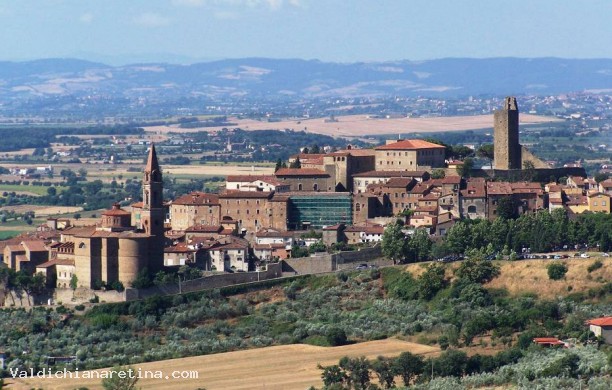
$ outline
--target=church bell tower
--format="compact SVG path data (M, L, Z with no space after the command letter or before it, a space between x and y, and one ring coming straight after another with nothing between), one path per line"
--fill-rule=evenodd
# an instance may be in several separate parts
M163 265L164 233L164 222L165 212L163 204L163 192L162 173L159 164L154 144L151 144L143 179L143 205L141 215L141 222L144 233L150 235L149 246L149 271L155 271L161 269Z

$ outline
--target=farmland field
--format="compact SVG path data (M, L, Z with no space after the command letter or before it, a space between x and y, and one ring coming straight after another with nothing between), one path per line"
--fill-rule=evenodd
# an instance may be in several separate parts
M248 119L229 118L228 120L243 130L280 130L289 129L333 136L356 136L411 133L416 132L429 132L460 131L493 128L493 115L443 117L417 118L372 119L365 115L336 116L337 122L326 122L327 118L288 120L277 122L271 122ZM145 131L152 133L160 134L173 132L184 133L206 131L220 131L223 127L192 128L188 129L180 128L176 125L170 126L156 126L146 127ZM520 118L521 124L530 124L560 121L555 118L526 114L522 114Z
M396 339L385 339L338 347L320 347L302 344L295 344L177 359L135 365L134 369L151 370L162 370L166 376L177 370L198 371L198 379L164 380L147 378L139 380L137 387L149 389L169 389L204 388L208 390L287 389L306 389L312 385L321 386L321 370L317 369L317 364L326 365L336 364L343 356L357 357L364 356L374 360L377 356L396 356L405 351L428 356L437 355L440 350L436 347L407 342ZM101 388L99 379L66 380L62 379L21 379L10 385L10 389L28 389L33 388L56 389L72 389L84 386L90 389Z

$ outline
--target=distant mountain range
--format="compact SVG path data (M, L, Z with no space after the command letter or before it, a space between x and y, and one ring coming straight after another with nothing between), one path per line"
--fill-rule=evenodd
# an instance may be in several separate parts
M94 95L132 98L139 96L172 99L188 96L231 97L274 97L389 96L430 96L451 97L476 95L549 94L583 91L612 91L612 59L508 58L473 59L457 58L422 61L407 61L352 63L330 63L313 60L246 58L198 63L187 65L154 63L114 66L74 59L48 59L24 62L0 62L0 99L16 99L40 96L85 96Z

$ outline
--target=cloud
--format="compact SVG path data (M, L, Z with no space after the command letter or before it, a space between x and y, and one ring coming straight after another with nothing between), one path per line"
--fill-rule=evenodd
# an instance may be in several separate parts
M136 24L145 27L161 27L169 25L171 20L168 18L155 13L150 13L146 12L134 18L133 21Z
M302 7L302 0L172 0L172 4L180 6L191 7L214 6L219 7L223 6L242 7L246 6L251 8L262 7L273 10L277 10L286 5L294 7Z
M223 20L234 20L239 19L239 15L237 13L226 11L215 11L213 14L216 19Z
M81 23L85 23L87 24L92 22L94 18L94 16L92 13L88 12L81 15L80 14L79 20Z

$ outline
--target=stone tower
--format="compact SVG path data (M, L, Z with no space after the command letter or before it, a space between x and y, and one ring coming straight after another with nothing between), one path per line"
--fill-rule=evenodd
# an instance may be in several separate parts
M506 97L503 108L494 112L494 169L500 170L521 169L521 146L519 143L519 112L517 103L515 97Z
M144 172L143 185L143 205L141 215L141 219L142 227L145 233L151 236L149 243L149 270L154 272L163 268L164 244L164 221L165 213L163 203L163 190L162 175L157 156L155 147L152 143Z

